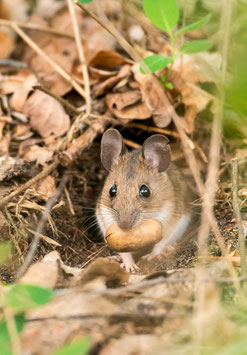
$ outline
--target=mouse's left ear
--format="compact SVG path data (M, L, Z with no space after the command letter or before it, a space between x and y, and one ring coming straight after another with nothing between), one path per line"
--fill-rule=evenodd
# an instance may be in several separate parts
M163 172L164 171L169 167L171 160L171 156L168 138L163 135L159 134L157 134L152 136L145 140L145 141L142 148L142 154L144 158L148 165L148 166L157 168L159 172Z
M101 161L106 170L110 170L113 165L117 165L119 161L120 156L125 153L126 149L126 148L123 142L123 138L121 134L115 129L108 129L103 135L101 142Z

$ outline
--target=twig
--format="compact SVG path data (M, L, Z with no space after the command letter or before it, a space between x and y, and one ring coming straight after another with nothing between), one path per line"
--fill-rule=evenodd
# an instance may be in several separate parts
M67 0L67 3L71 17L74 33L76 43L79 57L81 65L84 82L85 94L86 106L87 104L86 111L86 115L89 115L91 111L91 104L90 85L89 76L84 51L81 40L80 36L78 23L76 18L74 5L72 1L73 0Z
M124 137L123 141L126 145L132 148L137 149L141 148L141 144L140 146L139 144L132 141L128 139L125 139Z
M70 103L66 100L60 96L57 95L51 92L50 90L39 84L35 84L37 85L33 85L33 89L36 89L45 93L54 98L58 101L64 106L66 107L73 112L77 114L79 114L80 113L75 106Z
M10 66L18 69L27 68L27 64L23 62L15 60L9 58L7 59L0 59L0 66Z
M52 171L56 169L59 164L59 162L57 161L48 166L44 169L38 174L33 178L28 181L19 187L8 195L2 198L0 202L0 209L4 206L15 197L22 193L25 190L31 186L32 186L38 181L50 174Z
M74 0L74 3L78 6L98 23L105 29L115 38L116 38L125 51L130 54L134 61L139 62L141 58L133 48L126 40L116 29L111 23L107 21L107 25L100 20L96 15L81 4L76 0Z
M76 91L84 98L85 98L86 94L82 87L78 84L76 80L75 80L60 66L51 59L34 41L27 35L25 33L15 22L9 21L8 25L13 28L16 33L37 53L58 73L68 82L69 82ZM0 23L1 25L1 21L0 19Z
M32 23L24 23L16 21L15 23L20 27L26 29L34 30L48 33L56 36L68 38L73 40L74 39L74 35L59 31L55 29L49 27L36 24ZM12 21L4 19L0 19L0 25L11 26Z
M35 322L51 320L64 320L64 321L72 319L77 319L81 320L86 319L108 319L112 322L127 322L131 321L135 322L141 322L145 324L149 323L153 324L155 322L160 321L160 322L167 318L182 317L181 313L172 315L170 314L159 314L135 313L122 313L105 313L99 314L101 313L91 314L80 314L74 315L74 314L63 316L53 316L34 318L27 318L26 321L29 322Z
M172 131L157 127L145 125L145 124L134 123L131 123L127 124L127 127L134 128L138 128L142 130L144 130L148 132L152 132L159 133L171 136L177 138L179 138L180 137L178 133Z
M241 267L242 275L245 276L247 275L246 257L245 248L245 240L244 236L243 227L240 210L238 200L238 160L236 159L232 159L232 192L233 204L233 208L237 223L238 227L238 237L239 245L241 260Z
M21 355L21 345L19 336L16 327L14 316L12 311L9 307L5 305L4 290L3 286L4 285L0 284L0 296L1 308L6 324L9 336L10 336L11 347L14 355Z
M42 215L36 230L33 241L27 254L24 262L17 274L17 280L24 274L32 261L42 234L41 234L45 224L47 221L49 217L50 212L53 206L56 202L63 189L63 188L66 183L69 177L65 175L62 179L62 180L55 193L48 201L46 204L46 207Z

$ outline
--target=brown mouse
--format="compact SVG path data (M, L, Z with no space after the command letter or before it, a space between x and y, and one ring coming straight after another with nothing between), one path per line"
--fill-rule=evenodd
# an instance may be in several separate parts
M104 167L109 173L96 206L96 215L99 226L103 235L105 235L107 229L111 224L117 223L122 230L130 229L145 220L151 218L159 220L163 225L164 234L160 242L154 245L150 257L158 256L165 247L169 246L177 242L186 235L192 220L193 211L191 203L193 198L185 179L177 167L171 163L171 156L168 138L160 134L155 134L145 140L141 149L128 152L124 144L121 134L116 129L109 129L103 134L101 145L101 160ZM122 260L127 271L133 271L137 269L132 253L120 253Z

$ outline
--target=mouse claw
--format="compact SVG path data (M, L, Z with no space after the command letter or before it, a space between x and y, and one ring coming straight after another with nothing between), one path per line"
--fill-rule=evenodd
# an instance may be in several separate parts
M134 273L137 271L141 270L140 269L135 263L131 265L127 265L123 263L120 264L121 268L125 268L127 272Z
M131 253L122 253L120 254L123 261L123 264L122 262L121 267L125 268L127 272L134 272L139 270L139 268L135 263L135 262Z

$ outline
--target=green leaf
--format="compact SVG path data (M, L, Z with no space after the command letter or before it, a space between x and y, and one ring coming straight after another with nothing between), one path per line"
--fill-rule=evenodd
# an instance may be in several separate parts
M10 337L8 332L7 325L5 320L2 320L0 323L0 351L1 355L12 355L12 352L10 346ZM20 333L21 333L25 323L25 318L24 314L19 314L14 317L16 325L17 332Z
M166 87L171 90L173 90L174 87L172 83L168 82L165 84L165 88Z
M192 31L197 29L201 27L210 21L210 20L212 16L213 15L209 14L200 20L196 22L184 27L177 31L176 32L176 36L180 35L180 34Z
M90 342L88 338L83 338L82 340L68 344L67 344L58 350L53 353L53 355L86 355L89 353L90 347Z
M53 293L52 290L32 285L18 284L13 287L5 294L5 298L6 304L12 308L15 312L25 311L45 304L51 301Z
M78 0L78 2L82 4L86 4L91 2L94 0Z
M177 23L179 19L179 7L176 0L144 0L143 3L144 11L149 20L157 27L162 30L166 31L171 37L172 33L172 30Z
M163 55L154 55L152 56L151 56L144 58L140 64L140 72L143 74L155 73L155 72L164 68L171 62L171 58L162 56Z
M0 265L5 263L5 262L9 257L11 253L12 248L12 244L9 242L2 242L0 245Z
M197 40L193 41L184 43L180 49L180 54L192 54L201 52L206 51L211 48L211 42L210 42L206 40Z

